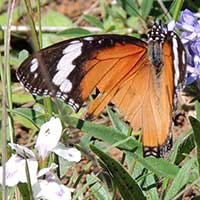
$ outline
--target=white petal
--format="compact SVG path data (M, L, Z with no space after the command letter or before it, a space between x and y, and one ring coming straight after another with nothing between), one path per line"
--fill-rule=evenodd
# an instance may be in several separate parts
M31 150L24 146L12 143L9 143L9 146L16 151L17 154L24 158L35 158L35 156L33 152Z
M59 166L54 163L52 163L50 167L45 168L41 169L38 173L38 177L37 175L38 178L46 174L48 173L46 172L50 172L50 171L57 168Z
M55 183L57 182L49 182L45 180L42 180L38 182L38 185L35 185L33 188L33 192L36 199L39 199L44 198L50 200L71 200L71 191L72 193L73 189L68 188L61 184L62 185Z
M25 164L25 160L19 156L18 155L14 155L10 157L10 158L6 163L6 185L11 187L16 185L20 182L23 182L21 183L27 182L26 177ZM37 161L28 159L28 161L27 159L30 174L31 182L32 183L34 183L36 180L36 176L38 164ZM0 169L0 183L2 180L2 166Z
M11 156L9 160L7 161L5 166L6 168L6 185L11 187L17 185L19 182L20 173L19 168L21 167L21 163L23 159L16 155L12 155L14 156ZM1 166L0 177L0 183L2 180L2 175L3 171Z
M36 181L37 183L37 178L38 162L35 160L31 159L27 159L28 168L30 176L31 184L33 185ZM21 181L19 182L27 182L26 165L26 160L23 160L23 165L21 166L21 170L23 170L23 174L22 172L19 180Z
M39 156L44 160L47 156L50 151L56 146L61 136L62 130L62 126L61 122L59 118L56 118L52 117L49 121L42 125L38 136L37 141L35 146L39 153Z
M76 161L74 162L79 162L81 158L81 154L80 151L79 151L75 148L67 148L64 144L60 143L58 143L58 144L52 151L58 155L59 156L71 162Z
M176 24L175 20L171 20L168 24L167 27L168 31L173 31L176 25Z

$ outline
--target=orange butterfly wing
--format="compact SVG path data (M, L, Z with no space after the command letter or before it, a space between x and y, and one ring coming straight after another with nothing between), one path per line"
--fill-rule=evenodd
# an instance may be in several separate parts
M160 76L160 83L157 83L156 75L148 58L144 59L144 62L136 74L123 84L115 95L112 101L127 117L132 126L135 130L142 130L142 137L144 148L148 156L148 152L155 152L152 154L158 155L166 152L165 148L171 148L171 137L170 133L171 129L171 120L173 105L174 90L173 69L172 57L171 50L168 43L165 43L163 47L164 56L164 64L162 72Z
M169 133L171 129L171 117L173 105L173 98L174 92L172 60L169 44L166 43L164 47L164 65L162 73L160 77L160 83L157 83L156 74L144 48L134 46L130 44L126 55L125 53L127 46L118 45L113 49L106 49L97 54L95 59L99 60L89 71L81 82L82 90L85 99L89 95L95 86L99 89L100 95L93 101L88 110L87 115L98 115L107 104L111 101L121 110L136 131L142 129L143 140L143 144L147 152L152 151L154 147L155 154L162 150L169 139L170 138ZM90 90L86 85L91 86Z
M108 103L112 98L120 86L127 78L131 76L132 73L136 73L138 68L140 67L138 64L142 57L146 53L146 49L144 47L140 47L132 44L126 45L120 44L116 44L115 47L102 50L96 54L95 58L86 63L86 69L89 68L85 76L81 82L80 87L81 85L81 95L82 99L86 99L94 88L97 87L101 93L94 101L88 110L88 114L94 115L98 115L102 110ZM96 63L90 68L90 63Z

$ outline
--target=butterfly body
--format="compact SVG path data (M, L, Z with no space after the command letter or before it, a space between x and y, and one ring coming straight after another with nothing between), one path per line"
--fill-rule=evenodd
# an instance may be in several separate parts
M90 36L64 41L41 50L33 55L23 62L17 73L18 78L27 90L36 95L48 95L54 97L62 98L66 103L70 104L75 111L78 111L83 103L96 87L101 93L94 100L87 111L87 115L98 115L102 110L110 101L116 105L127 118L134 130L142 130L144 150L145 155L163 156L166 151L172 147L172 140L171 129L172 123L171 119L173 110L176 105L176 91L183 85L186 71L185 51L181 42L177 35L173 32L163 31L160 25L155 24L149 32L147 43L134 37L117 35L102 35Z

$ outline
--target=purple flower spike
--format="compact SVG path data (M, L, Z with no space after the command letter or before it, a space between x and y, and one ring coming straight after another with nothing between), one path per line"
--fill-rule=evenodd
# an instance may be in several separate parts
M192 26L194 25L194 21L195 21L193 13L189 10L188 9L184 9L186 10L182 11L180 21L181 19L181 23L185 23L189 25L193 25Z
M186 9L185 10L181 12L180 22L176 22L176 26L183 31L181 37L181 39L184 45L187 52L187 65L188 63L187 69L188 75L187 80L187 84L189 84L195 81L197 81L199 90L200 88L200 13L192 13L190 10Z

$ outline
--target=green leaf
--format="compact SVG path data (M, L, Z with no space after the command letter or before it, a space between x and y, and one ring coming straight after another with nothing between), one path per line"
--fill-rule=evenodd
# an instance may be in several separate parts
M118 161L115 160L111 157L93 145L90 145L91 150L98 156L99 156L102 161L106 170L111 174L113 181L118 189L122 197L127 200L136 200L140 199L141 200L146 199L141 189L137 183L131 176Z
M177 175L175 177L169 189L167 189L166 194L164 200L169 200L173 199L173 198L188 182L190 177L190 173L191 169L193 166L195 162L195 158L191 158L193 159L188 160L182 167L179 171Z
M172 7L170 9L170 13L172 13L173 17L174 20L178 20L178 16L180 15L180 12L182 8L184 1L176 0L173 1L173 4L170 5L173 5L169 7Z
M67 39L66 38L66 37L53 33L44 33L42 34L43 48L53 45L51 44L54 44L60 42Z
M195 108L197 115L197 119L200 120L200 102L198 101L196 101Z
M156 185L157 187L157 185L153 174L148 175L145 179L145 182L143 188L143 190L145 190L148 197L148 199L154 200L158 200L160 199L158 193Z
M105 125L94 124L90 122L81 120L76 118L71 117L67 117L63 120L66 121L71 125L90 135L102 140L110 144L114 144L120 141L128 140L127 139L128 137L120 132L108 127L104 126ZM130 139L122 144L118 145L119 148L125 149L128 151L132 151L136 148L141 148L141 144L137 141L132 138L134 137L129 137Z
M143 1L141 5L142 17L145 18L149 15L150 12L153 5L154 0L153 2L153 0L149 0L147 1Z
M91 35L91 32L85 29L81 28L69 28L71 29L67 29L58 33L58 35L62 35L68 37L79 37L84 36Z
M192 130L186 134L182 136L177 139L175 144L173 148L169 157L169 160L173 163L177 165L182 161L185 159L186 155L190 153L195 146L194 140L194 136Z
M26 127L31 128L36 131L39 129L38 125L42 125L44 122L44 113L40 111L35 110L30 108L17 108L13 110L13 111L16 116L16 120Z
M107 111L113 126L115 129L126 135L128 134L128 129L126 125L122 122L112 110L107 106Z
M87 179L86 179L90 186L90 190L92 191L92 195L96 198L94 199L103 200L109 200L111 199L111 195L108 191L96 176L92 173L91 175L87 175Z
M138 155L135 153L133 153L133 156L136 161L140 162L143 166L159 176L161 176L167 178L174 178L174 175L175 177L179 170L179 168L177 166L172 164L166 160L165 160L161 158L155 158L150 156L150 157L143 158Z
M41 22L42 26L59 26L72 27L73 25L72 21L67 17L57 12L51 10L49 11L43 16L42 15L42 19Z
M29 52L27 50L23 50L19 52L18 60L20 64L21 63L29 56Z
M86 20L86 21L92 25L100 28L103 29L103 24L97 17L90 15L87 14L82 17Z
M193 130L194 137L197 148L197 157L199 168L199 175L200 173L200 121L195 118L191 116L189 116L189 119L192 126Z
M34 99L32 95L24 90L19 90L21 91L18 91L14 93L12 93L12 101L15 103L22 104L27 103L33 101L34 101ZM14 89L20 86L19 85L17 82L17 84L13 84L12 87L12 89Z
M112 15L114 19L119 18L124 19L122 20L126 20L127 14L123 8L116 5L113 5L111 11L112 9Z
M30 195L29 189L27 183L19 183L18 186L20 192L23 198L23 200L31 200L32 199Z
M20 6L19 6L15 8L13 12L13 14L12 23L15 24L18 19L22 16L22 12L23 12ZM6 25L7 24L8 12L3 12L5 13L1 13L0 18L0 25Z
M123 7L127 12L129 14L132 16L138 16L138 7L137 9L136 4L134 4L133 0L121 0L121 3Z

